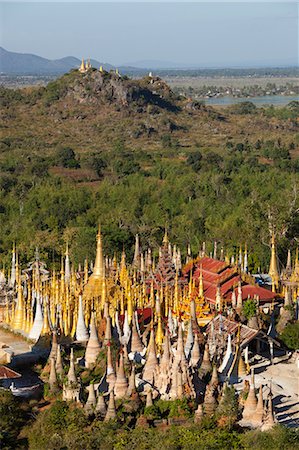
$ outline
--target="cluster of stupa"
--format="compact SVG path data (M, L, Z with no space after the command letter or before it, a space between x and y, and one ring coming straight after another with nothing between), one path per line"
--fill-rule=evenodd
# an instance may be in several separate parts
M139 251L139 240L136 236L136 247L134 260L131 266L127 265L124 251L119 265L116 258L111 259L105 258L103 254L101 231L97 237L97 247L96 258L92 267L86 260L84 266L75 271L71 265L67 247L60 272L46 270L37 253L35 260L29 264L27 269L21 271L15 248L13 252L11 271L6 282L5 271L1 271L5 286L9 286L14 295L6 295L2 303L4 320L11 329L37 341L41 335L48 334L55 329L61 334L76 338L76 330L82 321L89 327L93 311L97 325L102 321L105 307L114 325L125 313L130 326L134 311L141 310L148 314L153 314L153 320L158 320L159 313L162 318L168 317L169 311L177 318L181 315L180 305L188 304L196 289L195 280L189 282L181 275L181 260L180 251L171 247L166 234L160 251L159 262L155 264L149 248L144 255ZM203 316L210 316L210 310L203 297L196 295L196 303ZM155 308L158 299L162 309L158 314Z
M266 431L272 428L275 424L276 420L273 408L273 396L271 386L271 382L269 387L260 384L257 397L256 392L254 377L254 371L252 371L251 383L246 382L244 388L243 392L248 396L244 402L244 408L242 412L242 419L240 423L244 426L257 428L261 428L262 431ZM264 398L264 394L263 390L269 390L265 400Z
M142 402L146 408L152 406L157 399L174 400L186 398L195 400L198 405L193 419L196 423L200 422L204 415L211 416L215 414L225 401L227 384L228 377L221 377L227 367L240 375L246 375L246 370L237 345L235 356L229 340L226 352L219 368L211 361L208 345L197 324L194 308L194 301L191 301L191 309L187 329L183 330L183 322L174 320L170 314L167 324L162 325L159 302L156 306L158 313L158 320L155 326L153 319L142 334L138 324L138 313L134 312L130 324L126 313L122 324L117 320L113 324L106 304L103 321L101 325L102 337L100 338L94 315L92 313L89 333L83 319L79 319L76 331L77 340L85 347L84 358L78 358L78 366L85 367L91 371L97 366L101 352L104 352L106 365L102 378L98 383L91 383L86 388L88 395L86 401L82 402L83 387L80 378L76 374L73 347L70 352L68 371L64 371L60 345L57 342L56 332L53 335L52 346L49 358L50 371L48 380L52 393L57 394L62 388L62 398L66 401L74 401L83 407L88 416L96 416L106 421L117 417L117 400L123 401L124 411L137 412ZM253 373L251 385L246 381L245 386L239 397L239 408L242 416L241 425L253 427L259 427L264 431L275 425L271 389L265 403L263 397L263 386L260 387L257 401ZM117 346L116 362L112 358L112 346ZM243 394L247 394L247 399L243 402ZM82 312L82 301L79 308Z
M124 251L119 264L116 258L105 258L103 254L102 238L100 229L97 236L97 249L94 264L88 264L86 259L83 268L79 266L77 270L71 265L68 246L59 271L49 272L36 251L35 260L28 264L27 269L21 270L16 249L13 250L11 269L6 278L5 270L0 270L1 294L0 310L5 322L12 329L36 341L43 335L48 334L55 329L58 333L75 338L79 324L84 322L86 327L90 325L92 311L94 312L96 324L99 326L105 314L109 316L114 327L126 318L130 326L135 312L142 313L143 320L151 317L154 324L169 320L187 322L190 317L190 305L193 304L194 313L198 326L206 325L214 316L216 311L229 312L242 309L243 301L250 297L258 300L259 296L266 294L266 298L284 297L284 305L293 305L299 295L299 268L298 251L293 265L289 254L286 269L279 275L274 237L272 241L272 248L269 274L271 278L273 295L267 290L246 282L249 276L247 248L231 261L224 255L223 248L217 262L217 247L214 245L214 253L207 257L204 243L197 259L192 258L190 246L188 246L186 259L183 264L180 249L170 243L166 232L159 253L158 261L155 262L150 248L141 252L138 234L136 238L134 257L132 264L127 264ZM159 324L157 336L157 345L161 347L163 340Z
M85 61L84 62L84 58L82 58L81 64L79 68L79 72L82 73L86 73L92 69L92 64L91 66L90 58ZM99 70L102 74L104 71L104 69L102 65L101 65L99 69ZM116 67L115 72L115 74L119 76L119 71Z
M142 396L148 407L157 398L168 400L187 398L195 399L198 405L194 420L199 421L202 414L213 414L225 393L225 385L221 388L221 383L239 382L249 374L248 358L243 359L239 326L233 346L230 334L226 346L216 359L211 358L211 341L208 335L204 335L201 326L206 325L221 311L231 317L242 309L242 278L239 272L248 277L248 261L247 248L232 262L238 266L238 273L229 266L222 249L219 263L224 271L235 280L230 300L223 299L220 285L216 288L214 301L210 302L207 297L208 290L205 285L203 263L216 264L216 259L206 257L204 245L197 259L193 260L189 246L186 260L183 265L180 249L170 243L166 232L156 263L149 248L142 253L138 235L136 239L133 263L128 266L124 251L119 264L116 258L104 258L100 227L97 236L96 259L91 267L86 260L84 266L75 271L70 261L68 247L62 260L60 273L48 271L36 252L36 258L21 272L15 250L13 250L12 267L7 283L4 275L5 282L16 295L7 296L3 310L4 320L9 328L35 341L46 335L53 336L52 347L49 358L49 382L51 390L62 390L63 400L81 403L83 387L76 370L81 366L92 372L101 358L106 357L106 369L99 383L89 385L88 398L84 406L88 414L98 413L107 420L116 416L115 399L130 399L135 406L141 402ZM249 391L248 399L244 407L243 419L255 426L257 422L265 427L274 421L271 395L266 410L260 390L259 399L255 406L259 418L263 409L262 419L255 422L247 411L253 414L255 393L254 384ZM73 348L69 357L69 369L65 372L61 349L65 336L71 342L84 348L84 357L75 362ZM278 270L273 239L270 270L274 289ZM299 264L297 253L295 263L287 272L293 283L299 281ZM217 257L217 249L215 245L212 256Z
M90 60L89 58L86 62L85 62L83 58L82 59L81 64L79 70L80 73L85 73L91 69L92 67Z

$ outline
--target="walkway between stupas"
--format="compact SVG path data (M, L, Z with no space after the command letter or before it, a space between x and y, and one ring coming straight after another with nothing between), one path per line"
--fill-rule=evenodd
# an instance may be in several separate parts
M0 347L2 343L10 347L15 355L19 355L30 352L31 351L31 347L30 345L22 336L16 335L8 330L3 328L0 325Z
M297 363L298 362L284 361L271 365L266 359L264 362L256 364L252 366L255 370L255 385L257 389L261 383L264 387L263 391L266 397L268 394L270 384L273 394L273 402L276 419L279 423L291 428L299 428L299 383ZM243 382L235 386L239 390L243 387ZM251 380L249 375L246 379Z

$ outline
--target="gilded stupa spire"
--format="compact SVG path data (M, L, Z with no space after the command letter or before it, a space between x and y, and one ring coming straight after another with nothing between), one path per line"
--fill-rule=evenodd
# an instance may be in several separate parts
M66 243L65 260L65 282L68 283L70 282L71 276L70 260L69 257L69 249L68 242Z
M135 249L134 253L133 266L137 268L139 268L140 264L140 251L139 236L140 235L136 234L135 239Z
M95 262L93 268L93 273L89 278L87 283L84 289L83 296L84 298L88 298L90 299L102 296L103 287L103 283L105 279L105 264L103 254L102 238L100 224L99 226L97 236L97 245Z
M164 246L168 245L169 242L167 229L165 227L165 231L163 239L163 245L166 245Z
M203 278L202 267L202 263L200 266L200 270L199 287L199 296L201 299L204 295L204 289Z
M269 274L272 280L272 291L276 291L278 289L279 285L279 276L277 260L276 248L275 237L274 232L272 232L271 243L271 257L269 270Z
M81 63L79 70L79 72L83 73L86 72L86 69L83 57Z
M105 268L103 254L102 240L101 229L100 224L99 226L97 236L97 244L96 257L93 270L93 276L99 278L104 279L105 275Z
M10 282L10 286L14 287L16 280L16 248L15 243L13 244L12 257L11 271Z
M292 272L292 268L291 253L290 249L288 249L287 261L286 268L286 273L289 274Z
M15 311L13 327L16 330L21 331L23 330L25 311L23 295L23 291L21 283L21 279L20 278L17 280L18 284L18 292L17 303Z

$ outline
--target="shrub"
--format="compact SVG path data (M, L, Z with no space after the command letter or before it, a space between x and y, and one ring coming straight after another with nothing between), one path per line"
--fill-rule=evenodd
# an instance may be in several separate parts
M94 154L91 159L90 162L90 166L97 174L100 178L103 174L103 170L107 167L107 165L106 161L102 159L99 155Z
M76 160L76 156L74 150L69 147L63 147L57 150L56 156L58 164L61 165L66 168L79 168L80 166L79 162Z
M26 421L26 410L24 406L22 407L18 400L14 397L10 391L0 390L0 448L4 450L14 448L16 447L16 441L18 436L21 429L24 425Z
M197 151L190 154L189 155L186 161L187 164L190 165L195 172L199 171L201 169L201 165L202 155L200 151Z
M230 107L230 112L233 114L252 114L256 112L257 108L253 103L249 101L245 101L234 105Z
M256 313L257 309L257 305L256 301L252 300L253 299L249 299L245 301L243 305L243 312L247 320L248 320L253 317Z
M222 397L216 411L216 416L219 427L220 426L231 429L236 422L238 417L238 403L235 390L233 386L224 386L223 399Z
M298 322L296 323L291 323L287 325L280 336L281 339L284 343L289 349L294 350L299 349L299 324Z

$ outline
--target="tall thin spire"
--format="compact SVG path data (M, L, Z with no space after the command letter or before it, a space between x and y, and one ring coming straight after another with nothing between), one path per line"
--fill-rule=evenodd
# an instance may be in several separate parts
M165 231L163 239L163 245L168 246L169 241L168 238L168 233L166 228L165 227Z
M140 235L136 234L135 239L135 249L134 254L133 265L134 267L139 269L140 267L140 251L139 236Z
M116 379L114 387L115 397L116 399L125 397L128 387L128 383L124 370L124 363L123 354L121 351L120 355L119 362Z
M244 258L243 267L243 271L246 273L248 273L248 255L247 244L245 244Z
M16 252L15 243L13 244L12 257L11 273L10 280L10 286L13 287L14 287L16 280Z
M289 248L288 250L287 261L286 268L286 272L289 276L292 272L292 268L291 253L290 249Z
M94 313L92 313L90 327L90 336L87 345L85 355L85 366L88 368L95 364L100 351L100 344L98 338L97 330L96 326Z
M89 299L103 297L103 286L105 278L105 264L103 255L102 238L100 224L99 227L97 237L97 245L95 262L94 263L92 273L84 287L83 295L84 299Z
M76 327L76 340L80 342L87 342L89 337L88 331L85 324L84 317L84 312L82 300L82 296L80 295L79 294L78 309L78 315Z
M149 343L147 351L147 356L145 366L144 365L143 379L149 382L149 383L153 383L155 376L155 372L157 368L158 364L157 356L156 352L155 337L154 330L152 327L151 331Z
M66 244L65 261L65 281L68 285L69 284L71 276L70 261L69 257L69 253L68 242Z
M271 257L269 270L269 274L272 280L272 290L275 291L278 289L279 285L279 276L277 260L276 248L275 237L274 232L272 232L271 243Z
M86 71L85 65L83 57L81 63L79 70L82 74L83 73Z
M97 244L96 257L93 269L93 276L99 278L104 279L105 275L105 270L103 254L102 241L101 229L100 225L99 225L97 237Z
M17 303L15 313L14 322L13 326L15 330L21 331L23 330L24 314L25 310L24 305L23 292L22 288L21 281L19 278L18 283L18 292Z
M203 277L202 268L202 264L200 265L200 269L199 286L199 297L203 297L204 295L204 290Z
M257 400L255 392L254 375L254 371L252 368L251 381L249 392L245 403L243 413L243 419L251 421L254 417L256 411L257 405Z
M77 384L78 382L75 371L74 357L73 348L71 348L70 359L70 365L69 370L67 376L68 382L71 383L75 383Z
M114 392L113 390L110 392L108 405L107 410L104 421L108 421L116 418L116 408L115 401Z

